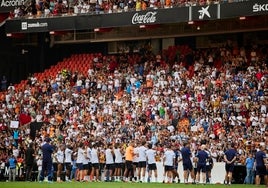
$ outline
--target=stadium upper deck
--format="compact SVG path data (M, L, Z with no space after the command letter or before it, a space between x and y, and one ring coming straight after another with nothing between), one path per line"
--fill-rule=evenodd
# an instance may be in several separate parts
M52 16L61 15L67 13L71 14L72 13L107 13L138 10L144 10L148 8L167 8L189 6L193 6L202 5L200 6L215 4L224 3L243 2L249 0L139 0L117 0L113 1L109 0L92 0L88 1L84 0L77 1L77 0L39 0L2 0L0 7L0 13L5 12L12 12L14 17L29 16Z
M151 7L150 1L142 1L147 5L141 6L136 4L143 3L136 0L135 11L125 11L118 8L120 3L116 6L117 13L112 12L109 14L105 14L105 10L102 14L76 13L78 14L60 14L64 16L45 16L44 18L42 13L37 14L38 9L35 16L31 16L31 20L25 17L18 19L7 19L6 28L7 33L28 33L39 32L62 31L86 30L100 28L135 26L148 25L178 23L187 23L193 21L219 20L236 18L248 16L267 15L268 5L266 0L256 0L233 3L214 3L216 2L208 4L205 3L201 4L200 3L195 6L180 6L182 1L173 1L167 2L168 0L165 1L162 7ZM115 9L115 4L113 4L108 6L108 12ZM92 7L89 0L88 8ZM76 8L74 6L74 12L77 12ZM123 15L125 19L121 19ZM57 6L54 3L54 8ZM94 12L96 13L96 7ZM175 3L180 2L179 4ZM176 4L176 6L172 5ZM172 7L174 8L167 8Z

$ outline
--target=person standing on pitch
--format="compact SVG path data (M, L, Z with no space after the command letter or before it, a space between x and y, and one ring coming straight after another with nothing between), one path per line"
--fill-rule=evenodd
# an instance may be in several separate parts
M175 152L171 149L171 145L167 145L166 148L166 152L165 150L163 159L164 171L164 175L163 179L164 177L163 183L165 183L165 178L167 174L167 183L172 183L173 177L173 171L175 164L175 158L176 160Z
M9 174L9 181L15 181L16 179L16 169L17 161L14 155L12 154L8 160Z
M234 148L234 143L231 143L230 148L226 151L224 155L225 167L226 172L224 184L226 184L230 185L232 181L232 177L234 169L234 164L236 160L237 156L237 152Z
M106 167L105 175L106 179L106 180L104 181L109 182L114 180L113 173L112 173L114 169L114 150L113 145L114 144L110 143L107 145L107 149L105 151Z
M61 176L62 170L63 172L64 162L64 153L65 149L64 145L60 145L56 154L57 168L57 182L62 182Z
M198 151L196 156L198 160L197 163L197 183L200 183L200 172L202 172L202 183L205 184L206 182L206 163L208 159L208 154L205 150L206 145L201 145L201 147L199 151Z
M188 184L189 173L191 176L192 180L194 180L194 174L193 167L191 159L192 154L190 148L190 146L188 142L187 142L183 144L183 148L181 149L181 153L183 164L183 168L184 174L183 172L184 179L184 183Z
M158 182L157 177L157 169L155 157L156 157L156 150L152 149L152 144L150 144L152 143L148 144L148 150L146 150L146 155L148 167L148 178L147 182L151 182L152 172L154 172L155 180L155 182Z
M28 148L26 149L25 156L26 173L25 181L26 179L26 181L30 181L32 180L31 177L33 176L31 176L34 163L35 155L35 151L33 147L34 147L33 143L30 143Z
M65 166L66 174L66 178L65 176L66 181L70 181L71 180L70 177L71 172L72 168L72 155L73 151L71 147L72 146L67 145L64 152L65 158L64 157Z
M116 148L114 148L115 162L115 172L114 170L115 181L121 181L122 172L123 166L123 157L122 152L123 154L123 149L120 145L119 143L116 143L114 147Z
M266 157L266 153L264 151L264 146L260 146L259 151L257 151L255 155L256 161L256 176L255 183L258 187L259 186L261 181L261 177L265 178L264 179L265 184L266 182L266 187L268 187L267 184L267 175L266 162L267 158Z
M124 181L126 182L130 180L131 179L129 178L134 176L133 171L133 165L134 149L134 143L135 142L131 141L130 142L127 148L126 147L125 156L125 166L124 177Z
M146 143L146 141L142 141L141 145L138 149L138 166L137 179L138 177L137 181L141 182L145 182L145 178L146 166L146 154L147 148L145 147Z
M245 164L246 162L246 168L247 174L244 182L247 184L253 184L254 178L254 167L255 159L253 157L252 153L249 153L247 158L246 159Z
M48 181L51 182L52 182L52 154L54 150L54 148L50 143L51 139L49 138L45 138L45 143L42 147L43 158L42 163L42 169L40 177L40 181L43 181L46 174L47 178L48 176Z

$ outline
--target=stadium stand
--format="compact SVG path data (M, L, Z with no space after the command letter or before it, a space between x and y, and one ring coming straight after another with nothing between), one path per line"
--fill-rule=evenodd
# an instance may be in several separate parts
M75 54L52 66L41 73L37 73L6 91L1 93L2 114L1 129L1 160L5 161L10 153L14 153L19 148L19 157L23 157L28 142L35 142L36 152L40 153L39 146L47 136L51 137L55 146L62 144L71 144L75 149L79 142L87 143L98 142L104 147L110 143L119 143L123 145L131 140L135 140L141 138L158 146L171 144L179 148L185 140L191 142L194 150L198 149L201 143L206 143L213 152L215 161L223 161L222 156L229 142L235 142L239 156L237 163L242 165L248 152L253 152L261 145L267 145L267 65L266 48L252 48L248 50L228 47L217 49L194 50L186 46L171 46L160 54L154 55L147 49L137 54L105 55L99 53L89 54ZM9 126L11 120L20 120L19 138L15 140L13 133L15 129ZM45 124L38 128L31 130L30 125L37 122ZM187 64L187 57L191 54L194 60L193 64ZM35 131L35 137L30 137L31 131Z
M30 74L28 78L13 85L1 87L0 100L0 146L1 178L7 175L9 158L15 156L17 160L17 180L25 179L24 167L24 160L26 148L33 142L36 157L35 162L42 156L41 147L49 136L57 152L53 152L53 162L54 180L58 180L56 173L58 165L57 153L62 146L73 149L72 159L73 164L81 145L84 150L97 145L99 152L103 155L108 146L120 145L124 150L129 142L139 144L143 141L153 145L158 153L157 158L158 162L163 160L163 153L166 148L181 149L184 143L190 143L192 152L196 153L204 144L214 162L223 162L225 150L233 143L237 152L236 165L244 169L245 160L249 154L254 154L263 147L267 153L268 139L268 114L267 110L268 98L268 68L267 45L254 43L245 45L241 42L227 40L223 45L200 49L192 48L188 45L173 45L157 53L153 53L151 43L135 52L122 52L115 54L82 52L84 53L75 53L53 65L43 71ZM50 41L54 32L54 26L71 25L71 30L75 30L77 25L83 29L85 22L78 19L74 21L70 19L68 23L55 18L60 15L71 14L89 14L85 18L86 24L91 23L90 13L115 13L132 10L137 11L144 10L146 14L128 14L128 21L143 27L139 21L147 23L147 8L180 8L192 6L214 5L218 3L227 4L227 1L166 1L137 1L136 5L123 2L106 5L102 8L94 1L90 1L90 5L82 2L71 7L66 5L66 1L51 2L50 4L32 2L30 11L24 11L21 7L11 13L7 26L8 34L37 32L35 41L40 49L40 62L44 64L45 49L52 48ZM199 24L205 24L209 20L223 18L234 18L232 23L238 23L236 17L240 15L220 15L221 6L215 6L206 16L204 7L181 9L187 11L187 15L183 21L186 27L197 26L189 17L195 16ZM254 16L265 15L262 4L256 10L249 2L246 8L242 10ZM92 177L85 177L72 176L75 181L93 180ZM100 173L104 174L105 161L104 157L100 157L101 163ZM155 24L156 17L152 16L152 25L168 23L168 19ZM243 183L245 174L240 173L237 182ZM96 16L98 22L111 22ZM165 12L149 12L153 15L158 14L163 16ZM38 169L35 165L34 173L35 181ZM33 19L21 19L27 14ZM124 21L119 27L130 24ZM62 24L51 24L51 20L55 21ZM58 176L65 175L65 168ZM170 19L173 15L172 9L169 13ZM40 22L40 17L44 17L44 22ZM242 2L233 0L228 3ZM94 29L95 25L91 25L89 29ZM111 19L115 24L118 19ZM202 20L205 15L207 19Z

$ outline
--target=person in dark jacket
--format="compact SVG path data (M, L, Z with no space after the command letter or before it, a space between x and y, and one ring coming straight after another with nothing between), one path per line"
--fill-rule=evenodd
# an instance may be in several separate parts
M42 165L42 169L40 177L40 181L43 181L46 174L47 178L48 176L48 181L51 182L53 177L52 176L52 154L54 150L53 144L52 146L50 143L51 139L50 138L46 138L45 140L45 144L42 147L43 158Z
M31 177L33 166L34 166L35 152L33 143L30 143L28 148L26 149L25 156L25 161L26 171L26 175L25 180L27 181L31 181Z

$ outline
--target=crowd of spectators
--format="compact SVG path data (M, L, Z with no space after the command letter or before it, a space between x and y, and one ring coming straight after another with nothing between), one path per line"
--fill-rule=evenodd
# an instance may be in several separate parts
M79 147L79 143L89 144L97 143L104 148L109 144L119 143L124 147L132 140L144 140L153 144L161 152L166 145L170 145L180 148L185 141L190 142L193 151L205 143L215 161L222 161L228 143L234 143L239 156L237 162L243 164L246 157L249 153L254 153L258 147L265 146L268 150L268 113L267 109L268 99L268 60L266 47L255 45L248 48L227 46L220 48L193 50L186 46L174 46L157 54L153 54L149 46L142 48L139 53L114 55L94 54L94 58L89 62L90 68L87 75L77 72L70 72L67 66L54 77L49 77L39 80L33 76L29 77L25 88L18 90L13 86L9 86L6 92L2 92L0 98L0 160L4 165L11 153L22 162L29 144L33 142L37 157L41 154L40 146L48 136L52 139L52 144L59 147L63 144L70 146L75 150ZM44 122L40 130L36 130L35 137L30 136L30 126L31 122ZM10 121L20 121L20 128L10 128Z
M245 1L247 0L87 0L51 0L31 0L29 3L15 8L15 9L10 15L11 18L16 18L24 16L33 17L44 17L64 15L90 14L114 13L121 12L133 11L137 11L149 9L168 8L187 6L208 5L213 4L224 3L228 3Z

